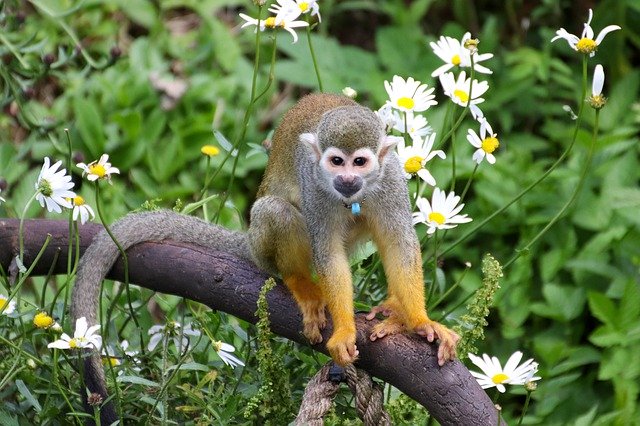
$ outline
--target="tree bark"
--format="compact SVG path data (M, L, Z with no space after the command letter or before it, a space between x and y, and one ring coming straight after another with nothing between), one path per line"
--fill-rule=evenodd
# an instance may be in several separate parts
M443 425L498 425L497 412L491 400L462 363L456 360L439 367L437 363L437 346L415 335L393 335L371 343L368 337L377 320L366 321L362 312L356 315L357 330L357 344L360 356L356 366L391 384L421 404ZM206 250L200 247L167 241L160 243L142 243L128 250L130 281L145 288L187 298L204 304L214 310L220 310L252 323L258 321L254 314L260 288L269 276L254 265L223 252ZM24 226L24 265L29 268L49 234L52 238L31 275L43 275L52 270L54 274L63 274L67 271L68 222L61 220L26 220ZM309 345L301 332L302 317L286 287L280 284L267 295L272 329L274 333L304 345ZM18 233L19 221L15 219L0 219L0 264L5 272L9 271L19 249ZM103 226L95 224L80 225L80 250L82 254ZM109 279L122 280L124 276L123 265L120 259L108 275ZM330 337L332 328L330 323L323 333L324 342ZM324 343L311 346L315 350L327 353Z

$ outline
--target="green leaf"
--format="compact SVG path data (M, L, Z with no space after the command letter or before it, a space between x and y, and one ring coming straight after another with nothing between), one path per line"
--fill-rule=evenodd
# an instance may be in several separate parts
M595 292L589 292L588 297L588 303L592 314L606 325L615 326L616 323L617 311L615 304L608 297L601 293Z
M73 106L76 119L76 126L84 144L92 158L97 159L105 152L105 144L106 144L103 124L99 110L96 104L91 100L79 96L74 99Z
M554 284L544 284L542 292L548 304L534 304L532 310L541 315L564 321L569 321L576 318L582 313L586 299L584 289L579 287L562 286Z
M0 410L0 425L3 426L19 426L20 424L17 419L18 418L2 410Z
M598 346L603 347L610 347L619 345L623 345L628 339L625 333L620 332L612 327L607 325L597 328L589 337L589 341Z
M160 384L156 382L137 376L118 376L116 380L120 383L130 383L150 387L160 387Z
M621 328L626 330L640 322L640 285L635 279L628 279L620 304L619 313L619 321Z
M19 392L26 400L38 413L43 409L37 400L30 391L25 384L24 381L18 379L15 383L17 388Z
M188 362L190 363L185 363L178 366L179 371L180 370L197 371L209 372L211 369L205 365L195 362ZM175 370L177 366L169 366L168 370Z
M156 25L159 21L159 11L154 6L154 2L147 0L118 0L117 3L124 14L132 20L143 27L150 28Z

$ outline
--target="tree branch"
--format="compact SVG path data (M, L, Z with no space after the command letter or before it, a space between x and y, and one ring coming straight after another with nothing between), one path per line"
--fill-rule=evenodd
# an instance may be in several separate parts
M415 335L397 335L371 342L368 337L377 320L366 321L363 314L357 314L357 345L361 356L356 366L393 385L421 404L443 425L498 425L497 413L492 402L463 364L456 360L439 367L437 363L437 346ZM206 250L199 247L167 241L160 243L143 243L128 250L130 281L151 290L181 296L204 304L215 310L220 310L252 323L258 321L254 314L259 291L268 275L249 263L222 252ZM27 220L24 226L25 266L29 267L49 233L52 238L33 274L38 275L48 274L53 264L54 274L67 273L68 222L60 220ZM279 285L268 294L271 328L274 333L304 345L309 345L301 332L302 327L301 314L285 286ZM0 265L7 272L18 251L18 233L19 221L15 219L0 219ZM94 224L80 225L80 249L82 254L102 226ZM118 261L107 277L121 281L124 275L122 262ZM332 328L330 323L323 333L325 343L331 334ZM313 350L328 353L323 344L313 346Z

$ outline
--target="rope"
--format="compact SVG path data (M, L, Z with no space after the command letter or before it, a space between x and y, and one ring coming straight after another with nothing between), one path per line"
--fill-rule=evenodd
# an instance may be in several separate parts
M333 400L338 391L340 383L346 379L347 384L356 398L356 410L359 417L363 422L365 426L385 426L392 425L389 416L384 410L383 401L383 392L381 386L374 382L365 371L356 369L352 364L343 369L330 362L321 368L309 382L305 390L299 412L294 424L298 426L322 426L324 417L331 408Z

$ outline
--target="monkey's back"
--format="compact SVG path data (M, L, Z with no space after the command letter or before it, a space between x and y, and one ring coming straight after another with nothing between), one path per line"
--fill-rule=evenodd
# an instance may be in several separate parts
M357 105L356 102L344 96L331 94L310 94L303 98L285 114L280 124L274 132L269 160L257 196L259 198L266 195L272 195L281 197L299 207L299 190L295 168L296 151L300 148L299 134L310 132L315 132L322 115L327 111L342 106Z

